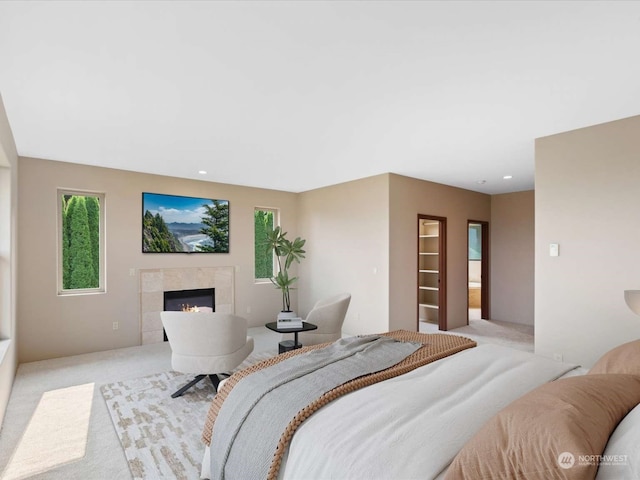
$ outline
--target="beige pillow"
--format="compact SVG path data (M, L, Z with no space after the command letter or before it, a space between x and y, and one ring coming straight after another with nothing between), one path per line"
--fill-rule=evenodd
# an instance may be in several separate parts
M602 356L590 370L588 374L618 373L622 373L640 375L640 340L635 340L619 346L611 350Z
M617 374L587 375L557 380L543 385L514 401L485 424L475 436L466 444L455 458L446 474L446 480L474 479L509 479L546 480L552 478L581 480L595 477L598 466L597 456L602 454L610 435L622 418L640 402L640 376Z

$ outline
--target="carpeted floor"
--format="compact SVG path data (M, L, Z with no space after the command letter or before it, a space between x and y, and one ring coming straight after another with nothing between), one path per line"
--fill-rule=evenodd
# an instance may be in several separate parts
M481 319L469 319L469 325L444 332L438 330L437 325L420 321L420 332L425 333L445 333L469 337L479 343L492 343L530 352L534 353L534 330L533 326L503 322L483 320Z
M19 366L0 434L0 480L27 478L40 480L123 480L132 478L126 457L100 389L102 385L122 381L131 380L158 373L171 371L170 348L167 342L157 344L133 347L23 364ZM55 452L57 445L53 442L48 446L38 442L29 442L28 428L38 416L38 408L43 398L50 393L68 393L71 386L93 384L92 393L87 399L90 414L85 436L83 455L78 458L62 458ZM256 327L249 332L255 339L255 353L276 354L280 335L263 328ZM12 474L24 470L10 466L21 459L36 457L41 459L37 472L26 477ZM56 422L50 422L50 427L56 430Z
M171 370L169 345L163 343L138 347L134 347L23 364L19 366L0 434L0 465L6 467L0 475L1 480L24 478L9 476L11 466L15 460L36 456L43 459L39 472L29 477L33 479L54 480L86 479L91 480L113 479L121 480L131 478L128 464L99 387L103 384L132 379L142 376ZM90 418L86 435L85 452L82 457L71 461L60 459L45 445L22 441L27 438L25 432L31 424L41 400L49 392L64 391L70 386L93 384L94 388L89 399ZM57 428L56 423L51 423L52 431Z
M23 364L19 366L0 434L0 480L11 480L22 478L49 480L125 480L132 477L128 461L113 423L105 400L100 390L102 385L139 379L151 375L171 371L170 350L168 343L162 343ZM52 434L48 443L30 442L27 430L39 419L38 408L47 397L56 397L64 406L74 394L73 401L80 401L90 414L89 419L82 432L74 432L76 437L82 440L82 450L78 449L78 458L65 458L56 454L56 450L66 452L71 449L55 441ZM263 328L257 327L250 332L256 342L255 353L275 354L280 336ZM13 460L39 457L38 471L24 476L10 474L21 470L11 468ZM483 335L488 329L477 331L452 331L478 340L499 343L504 340L500 338L490 339L493 333ZM526 334L525 341L515 341L521 348L532 348L533 336ZM510 337L509 331L518 331L519 326L514 326L500 334ZM83 396L77 396L76 386L82 386ZM49 428L55 428L56 422L50 422ZM148 479L163 478L147 476Z

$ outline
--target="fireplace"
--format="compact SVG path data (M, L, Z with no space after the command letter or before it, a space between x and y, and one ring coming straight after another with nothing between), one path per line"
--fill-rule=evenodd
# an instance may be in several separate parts
M164 311L215 311L215 288L202 288L196 289L169 291L164 291ZM163 333L164 341L168 340L163 328Z
M214 306L213 310L220 313L235 313L234 288L235 266L218 266L214 267L191 267L169 268L141 269L139 286L140 298L140 341L142 345L163 342L163 328L160 314L164 309L164 292L184 290L203 289L215 289ZM194 301L187 301L183 299L177 303L188 303L192 305Z
M215 288L201 288L203 289L198 289L171 291L164 291L164 311L181 311L196 307L204 307L211 308L211 311L215 311Z

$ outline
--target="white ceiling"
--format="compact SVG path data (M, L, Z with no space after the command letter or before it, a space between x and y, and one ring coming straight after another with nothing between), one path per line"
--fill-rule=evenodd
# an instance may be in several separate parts
M1 1L0 6L0 89L20 155L297 192L386 172L392 172L487 193L501 193L534 188L534 138L640 114L640 2L420 2L416 1L296 2L151 2L21 2Z

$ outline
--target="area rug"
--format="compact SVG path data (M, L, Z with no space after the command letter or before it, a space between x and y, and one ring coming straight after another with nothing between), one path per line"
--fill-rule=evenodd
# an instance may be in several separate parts
M162 479L195 480L199 479L205 446L201 439L204 424L210 404L215 394L212 384L208 378L200 382L180 397L173 399L170 395L191 380L193 376L170 371L131 380L102 385L101 390L122 446L134 479ZM253 354L238 368L242 368L271 355Z
M175 478L183 480L198 479L205 447L201 439L202 430L209 406L215 394L213 387L209 379L205 379L179 397L174 399L170 395L192 379L194 375L186 375L170 371L131 380L103 385L101 390L127 459L133 479Z

